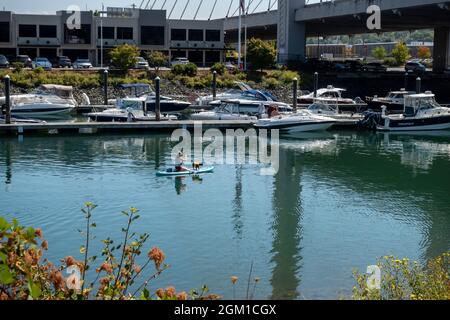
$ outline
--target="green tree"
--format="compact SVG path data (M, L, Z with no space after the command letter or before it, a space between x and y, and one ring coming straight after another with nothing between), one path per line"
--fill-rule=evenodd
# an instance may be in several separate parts
M247 59L250 65L253 70L261 70L261 73L264 68L268 68L273 66L275 62L276 56L276 52L275 43L266 41L259 39L251 38L248 43L247 55Z
M159 74L159 72L160 68L166 66L168 63L168 56L163 53L159 51L153 51L148 53L147 52L147 57L149 64L151 67L155 68L156 73Z
M374 57L379 60L384 60L386 58L387 54L387 52L385 48L380 46L373 49L372 52L373 57Z
M409 49L405 43L403 42L399 42L392 51L392 55L395 59L396 60L398 65L402 65L406 63L406 62L410 57L410 53Z
M134 67L137 63L140 52L139 48L133 45L124 44L116 47L110 53L110 57L113 65L121 70L125 71L130 69Z

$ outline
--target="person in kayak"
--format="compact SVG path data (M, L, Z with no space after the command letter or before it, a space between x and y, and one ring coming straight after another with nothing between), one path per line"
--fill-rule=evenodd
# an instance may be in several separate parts
M182 148L182 150L177 154L177 156L175 160L175 170L176 172L180 172L189 171L188 169L183 166L185 159L184 153Z

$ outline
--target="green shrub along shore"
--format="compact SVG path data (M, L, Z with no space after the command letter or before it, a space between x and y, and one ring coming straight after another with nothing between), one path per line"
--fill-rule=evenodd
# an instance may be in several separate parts
M82 89L85 88L97 87L102 85L102 76L101 71L85 71L59 70L45 71L41 68L31 70L20 68L16 68L13 70L4 70L0 71L0 77L2 78L8 74L11 78L11 83L15 86L24 89L29 89L34 88L42 84L52 84L67 85ZM193 63L185 66L177 65L172 70L162 71L148 71L130 70L126 72L112 70L110 73L109 82L110 86L117 86L122 84L137 83L146 83L151 84L156 76L176 84L180 84L191 89L205 89L211 87L212 79L212 71L199 71ZM267 89L271 89L286 85L291 85L294 78L300 79L300 75L296 72L287 70L271 70L260 72L227 72L223 64L215 64L211 70L218 70L217 83L218 88L231 88L236 81L244 81Z
M77 259L72 256L68 256L61 260L61 265L56 265L44 258L50 244L44 239L43 230L21 226L15 218L11 222L0 216L0 300L170 300L218 300L220 296L209 293L209 289L205 286L198 290L177 292L175 287L161 288L152 293L147 288L152 281L161 276L170 266L165 263L166 259L164 252L158 246L146 250L146 244L149 239L149 234L137 234L133 232L133 225L140 218L139 211L135 208L122 212L125 226L122 230L122 239L118 241L108 238L101 241L103 248L100 253L92 253L90 248L95 238L96 223L94 213L96 206L92 203L86 203L82 211L86 224L85 230L79 231L82 242ZM380 259L378 265L381 271L380 285L379 289L374 289L368 275L354 271L355 283L351 299L358 300L450 300L450 252L446 252L423 265L406 259L398 259L392 256L387 256ZM248 279L248 288L253 287L253 292L248 291L246 299L250 300L254 298L255 289L262 279L252 276L251 270ZM235 299L235 286L239 277L230 276L233 287L233 296ZM138 259L145 253L144 259ZM138 265L138 260L145 263Z

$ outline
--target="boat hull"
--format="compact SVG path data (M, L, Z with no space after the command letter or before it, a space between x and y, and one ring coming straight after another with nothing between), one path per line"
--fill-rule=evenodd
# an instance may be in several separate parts
M167 102L161 101L160 106L160 112L163 113L167 114L174 113L179 113L185 111L192 104L185 102L177 102L175 103L171 102ZM153 102L147 102L146 104L146 108L148 112L156 112L156 104Z
M416 131L427 131L442 130L446 130L450 129L450 115L445 115L443 116L430 118L406 119L395 120L390 118L388 126L379 126L376 128L380 131Z
M75 108L75 107L71 105L66 105L44 104L30 104L32 105L27 105L13 106L11 112L12 116L19 118L50 119L59 118L71 116L70 115Z
M381 101L367 101L368 107L368 109L373 110L371 111L381 112L383 106L386 106L388 112L393 113L402 113L404 110L404 104L399 104L389 103Z
M327 121L325 122L314 122L298 123L278 124L260 125L256 125L257 128L261 129L278 130L282 133L292 133L305 132L324 131L328 130L336 121Z

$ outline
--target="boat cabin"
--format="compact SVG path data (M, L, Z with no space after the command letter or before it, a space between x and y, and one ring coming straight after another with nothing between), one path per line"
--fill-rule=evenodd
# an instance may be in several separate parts
M122 89L128 92L127 96L132 97L138 97L154 92L149 84L141 83L137 83L139 84L123 84L119 86Z
M427 110L437 108L441 106L436 102L434 93L429 92L420 94L416 94L405 96L404 111L404 117L415 117L419 111Z
M215 106L214 111L217 113L237 114L241 114L258 115L265 114L265 106L261 103L249 101L233 100L227 100L225 101L217 102L213 102L211 105Z
M71 86L56 85L50 84L43 84L36 89L36 94L55 95L61 98L66 99L73 99L73 87Z

